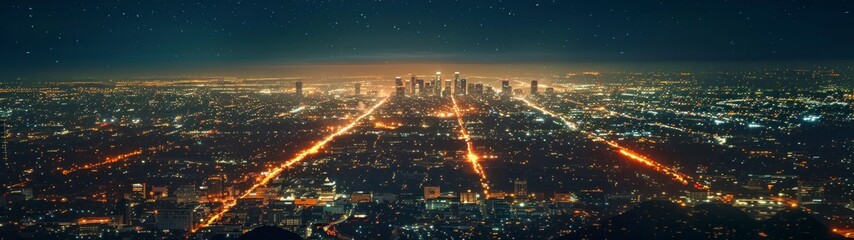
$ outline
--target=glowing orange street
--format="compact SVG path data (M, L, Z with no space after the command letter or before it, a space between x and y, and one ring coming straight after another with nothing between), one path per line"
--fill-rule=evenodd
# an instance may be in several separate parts
M627 158L639 162L656 171L669 176L676 181L684 185L692 184L693 179L689 176L679 172L675 169L653 160L621 145L614 141L605 141L606 144L617 150L618 153ZM528 100L523 98L517 98L525 103L530 107L552 117L559 119L571 129L580 131L593 140L603 140L596 136L592 132L588 132L577 129L577 125L565 118L559 115L539 106ZM697 181L694 181L692 187L703 190L710 189L707 185Z
M270 181L279 175L284 170L300 162L310 155L317 153L322 148L334 139L334 138L345 134L359 123L363 119L371 114L389 99L385 97L361 115L343 127L326 137L309 148L299 152L300 153L288 160L283 162L278 166L274 168L265 170L268 173L262 178L257 179L256 183L247 189L235 199L223 202L223 207L217 212L208 217L207 220L190 230L191 233L195 232L200 229L208 226L214 223L218 220L234 206L236 205L237 200L246 198L248 196L258 188L264 186Z
M142 150L138 150L131 152L111 157L106 158L104 161L93 164L88 164L63 170L60 172L65 175L66 175L76 171L92 169L117 162L126 160L130 157L142 154Z
M475 153L474 148L469 135L465 127L461 112L455 99L453 95L451 97L453 104L453 109L457 118L458 123L460 128L459 132L461 136L465 141L467 146L467 153L466 158L471 164L474 170L479 176L480 180L485 196L489 196L489 189L488 178L479 161L480 160L479 156Z

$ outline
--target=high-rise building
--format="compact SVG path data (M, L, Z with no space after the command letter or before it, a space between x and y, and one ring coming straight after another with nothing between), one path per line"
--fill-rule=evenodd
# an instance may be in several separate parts
M445 81L443 93L443 96L449 96L452 92L452 80L450 79L446 79Z
M464 77L463 79L460 79L459 84L460 84L458 89L459 93L459 95L466 95L467 93L467 81Z
M302 97L303 95L303 90L302 92L303 87L303 83L301 81L297 81L296 83L295 81L295 93L297 97Z
M195 224L193 210L192 208L171 208L169 209L158 209L156 216L156 227L161 230L177 230L186 231L192 229L194 222Z
M418 93L423 96L426 95L425 87L423 79L418 79L417 78L416 83L418 89Z
M517 179L514 183L514 195L518 198L525 197L527 194L527 181L522 179Z
M546 87L545 93L549 95L554 94L554 88L552 87L548 87L547 89Z
M179 203L189 203L198 202L198 197L199 195L195 185L181 185L179 186L178 186L174 193L177 201Z
M424 189L424 198L425 200L428 199L438 198L441 194L440 187L438 186L425 186Z
M401 77L399 76L397 77L395 77L395 96L402 97L405 95L405 90L404 83Z
M453 85L454 83L453 90L453 94L459 94L460 90L460 72L456 72L455 71L454 76Z
M466 192L460 193L460 203L463 204L476 204L477 202L477 194L468 190L470 191Z
M502 97L509 98L512 94L512 88L508 80L502 80L501 83L501 88L502 92L501 93Z
M415 74L411 74L410 78L410 93L411 95L415 95L416 91L417 81L416 76Z
M436 76L433 83L432 82L433 88L433 94L436 95L440 95L443 88L442 86L443 84L441 77L441 72L436 72Z
M354 91L355 95L360 95L361 93L361 83L355 83L354 87Z
M530 95L537 95L538 89L538 82L537 80L533 80L531 81L530 90Z
M474 86L476 86L472 83L468 83L466 93L469 94L474 94Z
M474 92L471 94L478 95L482 95L484 90L483 84L481 83L476 83L474 87Z

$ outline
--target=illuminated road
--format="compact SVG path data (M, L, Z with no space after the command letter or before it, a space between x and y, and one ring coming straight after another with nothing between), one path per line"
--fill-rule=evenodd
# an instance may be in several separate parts
M466 158L471 164L474 170L479 176L483 191L485 195L483 196L488 196L489 190L489 185L487 176L480 163L480 158L474 150L474 147L468 132L467 131L463 120L463 116L459 108L455 97L451 94L451 99L453 103L453 109L457 118L460 129L459 133L466 143L467 147L467 153Z
M216 222L236 204L237 200L245 198L251 194L256 189L265 185L280 174L284 170L302 161L307 157L316 153L334 139L334 138L345 134L359 123L363 119L371 114L389 99L386 97L370 108L360 116L354 119L348 124L331 134L327 136L322 140L316 143L310 148L300 151L295 157L283 162L278 166L274 168L265 170L267 174L262 178L258 179L251 187L247 189L235 199L230 201L224 202L222 209L218 212L212 215L203 223L193 228L190 232L193 233L200 229L208 226Z
M550 116L558 119L571 129L584 133L589 138L598 142L604 142L610 146L623 156L631 160L639 162L656 171L669 176L674 180L684 185L690 185L697 189L707 189L710 188L701 182L693 181L693 178L685 174L679 172L674 168L668 166L640 154L628 148L624 147L613 141L606 141L590 132L585 131L578 129L576 124L557 114L539 106L532 102L524 98L518 98L530 107Z
M70 174L70 173L81 170L85 170L97 168L102 166L118 162L126 160L131 157L142 154L142 150L137 150L135 151L111 157L106 158L104 161L93 164L88 164L63 170L60 172L64 175Z

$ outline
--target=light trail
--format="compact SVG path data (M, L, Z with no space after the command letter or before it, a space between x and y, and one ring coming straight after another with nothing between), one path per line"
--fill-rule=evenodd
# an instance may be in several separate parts
M654 170L669 176L678 182L684 185L690 185L697 189L706 190L710 188L708 186L698 181L694 181L693 178L680 172L674 168L661 163L640 154L628 148L624 147L613 141L603 141L608 145L617 150L618 153L627 158L641 163ZM593 140L605 140L590 132L578 129L576 124L570 121L564 117L539 106L528 100L520 97L516 97L530 107L536 109L545 114L558 119L573 130L585 133L587 137Z
M104 161L92 164L88 164L63 170L60 172L64 175L66 175L76 171L82 170L86 170L95 168L125 160L130 157L142 154L142 150L137 150L135 151L111 157L106 158Z
M309 148L301 151L297 155L274 168L266 170L267 174L246 190L235 199L230 201L223 202L223 206L220 211L212 215L203 223L190 230L190 233L193 233L200 229L208 226L214 223L218 220L234 206L235 206L238 200L246 198L248 196L258 188L264 186L270 181L277 176L284 170L300 162L310 155L317 153L321 149L335 138L346 133L355 126L363 119L371 114L388 100L388 96L370 108L360 116L354 119L348 124L341 128L337 131L329 135Z
M459 133L465 141L467 146L467 151L466 158L471 164L475 172L479 176L481 185L484 192L484 197L488 197L489 189L489 185L487 176L482 166L479 162L480 158L474 150L474 147L469 134L466 129L462 116L462 114L459 108L454 96L452 94L451 97L453 104L453 109L457 118L460 129Z

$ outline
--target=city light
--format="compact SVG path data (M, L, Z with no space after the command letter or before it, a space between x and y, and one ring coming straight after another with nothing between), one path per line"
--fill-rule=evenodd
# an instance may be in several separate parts
M92 164L87 164L82 166L66 169L61 171L62 174L65 175L81 170L87 170L96 168L110 164L126 160L131 157L142 154L142 150L138 150L131 152L111 157L106 158L104 161Z
M627 158L642 163L651 169L669 176L673 179L681 184L686 185L692 184L692 187L703 190L709 189L709 187L700 182L696 182L691 183L692 178L684 174L679 172L673 168L660 163L620 145L614 141L603 141L608 145L617 150L618 153ZM571 129L579 131L585 134L588 138L597 140L600 138L595 136L593 132L584 131L577 128L577 125L564 117L539 106L531 101L520 97L516 99L520 100L530 107L550 116L558 119Z
M207 218L204 223L194 226L190 231L191 233L215 223L218 220L234 206L235 206L238 200L245 198L254 192L258 188L264 186L270 181L279 175L284 170L300 162L310 155L315 154L327 144L339 136L345 134L359 123L363 119L370 115L387 101L389 97L386 97L379 101L357 118L353 119L346 125L326 137L309 148L301 151L294 157L273 168L264 171L270 174L267 174L246 190L235 199L230 201L226 201L220 211L213 214Z
M469 134L465 126L462 113L460 110L455 97L451 94L451 99L453 104L453 108L454 112L457 117L457 121L460 129L459 133L466 143L467 148L467 152L466 157L475 172L479 177L481 185L483 189L485 196L489 196L489 182L486 174L480 162L480 157L476 153L472 142Z

